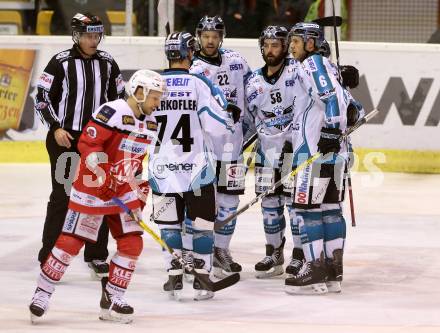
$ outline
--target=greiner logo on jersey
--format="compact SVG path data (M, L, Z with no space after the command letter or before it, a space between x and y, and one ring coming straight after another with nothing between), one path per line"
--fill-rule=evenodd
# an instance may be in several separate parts
M125 138L123 139L122 139L118 148L119 150L124 151L135 154L139 154L141 155L145 154L147 150L148 144L134 141Z
M197 104L196 100L162 100L161 103L160 110L192 110L197 111Z
M177 173L187 173L187 172L191 173L193 169L194 168L198 166L194 163L181 163L169 162L165 160L161 159L156 159L153 164L153 170L154 176L160 179L164 179L168 177L170 173L170 172Z

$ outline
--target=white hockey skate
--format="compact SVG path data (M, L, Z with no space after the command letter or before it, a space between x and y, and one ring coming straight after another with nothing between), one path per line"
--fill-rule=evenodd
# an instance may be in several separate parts
M29 306L31 323L34 324L38 321L38 319L42 317L47 311L49 306L49 301L52 294L38 287L37 287L34 294L30 305Z

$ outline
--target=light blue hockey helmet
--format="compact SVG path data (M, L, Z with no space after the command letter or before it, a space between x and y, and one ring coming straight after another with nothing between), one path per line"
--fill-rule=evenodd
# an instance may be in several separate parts
M298 36L302 38L305 44L311 37L315 42L315 48L320 49L325 40L323 28L319 25L315 23L300 22L294 25L290 31L289 36Z

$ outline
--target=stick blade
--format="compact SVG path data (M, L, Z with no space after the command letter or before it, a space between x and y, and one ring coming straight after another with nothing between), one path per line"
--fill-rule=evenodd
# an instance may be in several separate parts
M341 16L337 16L333 17L334 16L327 16L329 17L318 18L312 21L314 23L318 24L324 27L337 25L335 26L340 27L342 24L343 20Z
M192 272L194 275L199 281L202 286L207 290L214 292L227 288L235 284L240 280L240 276L239 273L235 273L226 277L226 278L220 280L215 282L210 279L208 275L198 274L194 269Z

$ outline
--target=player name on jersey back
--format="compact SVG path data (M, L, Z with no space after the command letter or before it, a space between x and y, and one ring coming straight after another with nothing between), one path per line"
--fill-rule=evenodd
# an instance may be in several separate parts
M186 110L197 111L197 102L196 100L184 99L168 99L166 100L162 100L161 102L160 109L157 110ZM176 92L169 92L172 93L178 93Z

